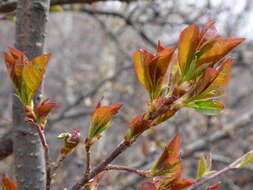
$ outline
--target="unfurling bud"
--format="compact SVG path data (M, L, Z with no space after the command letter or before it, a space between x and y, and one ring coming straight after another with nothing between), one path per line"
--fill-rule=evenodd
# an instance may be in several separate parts
M78 129L74 129L72 133L62 133L59 135L58 136L59 139L63 139L64 141L64 145L61 150L60 153L65 156L72 152L77 145L79 144L80 140L80 131Z
M119 109L124 105L122 104L117 104L110 106L101 106L101 99L97 105L96 108L97 109L93 112L89 130L88 139L87 139L91 145L92 144L98 139L100 138L102 132L108 128L109 128L109 123L113 116L118 113Z
M125 140L130 142L134 140L146 130L151 127L151 124L152 120L146 120L144 117L146 116L143 114L141 115L139 115L136 117L130 122L127 134L125 137Z

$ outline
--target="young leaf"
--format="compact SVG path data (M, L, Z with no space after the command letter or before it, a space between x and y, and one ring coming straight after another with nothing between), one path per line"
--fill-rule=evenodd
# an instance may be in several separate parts
M25 65L22 71L22 77L21 79L23 84L22 88L21 93L27 101L26 105L27 103L29 106L29 102L31 102L34 95L37 90L41 84L42 81L44 77L44 75L46 71L46 67L51 56L51 54L45 54L47 55L42 55L35 58L28 64Z
M190 179L183 178L178 180L172 181L174 182L170 184L167 188L173 190L181 190L185 189L185 188L190 186L196 183L195 181Z
M201 113L205 115L216 115L220 113L224 108L224 105L221 103L217 101L213 100L202 100L198 101L192 102L188 104L187 103L187 108L188 107L192 108Z
M137 116L130 122L128 129L127 135L125 136L125 140L130 141L134 140L135 139L146 130L152 126L150 125L152 121L150 120L145 120L144 116L146 115L142 114Z
M154 165L152 168L152 172L154 173L154 176L165 175L169 174L167 173L172 173L173 175L173 177L180 177L181 175L182 169L180 165L180 160L181 162L180 155L180 136L178 132L177 134L171 141L167 147L166 146L162 154L158 160Z
M146 182L142 183L139 187L138 190L156 190L156 186L151 182Z
M80 140L80 131L78 129L74 129L72 133L62 133L56 138L62 139L64 140L64 144L60 151L61 155L65 156L72 152L76 147L79 144Z
M63 12L64 11L62 7L59 5L52 5L54 6L50 6L50 11L55 12Z
M216 73L214 76L214 80L212 77L212 80L208 80L207 85L204 86L203 90L200 90L195 97L191 98L194 100L208 99L211 98L218 97L224 94L224 92L228 84L230 78L233 59L227 59L220 67L218 70L218 76ZM201 84L201 80L200 78L200 82ZM201 87L196 87L199 88Z
M175 48L164 48L162 44L158 42L156 55L154 55L148 51L144 49L141 49L133 53L132 59L134 63L136 74L139 81L148 92L151 100L158 98L161 92L161 89L167 72L170 61L175 50Z
M101 106L101 101L100 101L97 106L96 109L92 115L91 123L90 126L89 131L88 138L91 143L94 139L94 141L99 138L102 132L108 128L109 128L109 122L115 114L117 114L119 110L123 105L124 104L116 104L112 106Z
M195 52L198 45L199 35L199 29L198 25L192 24L194 25L189 26L181 32L179 39L178 55L178 59L180 68L183 75L187 72L192 61L195 55Z
M217 190L221 184L220 182L215 184L214 184L207 187L205 190Z
M214 64L220 60L226 55L234 48L240 44L240 43L246 39L242 38L218 38L213 41L207 44L200 49L200 55L198 61L198 65L200 65L204 63L212 63Z
M246 154L238 165L236 165L236 168L243 168L247 166L248 166L248 165L253 163L253 151L250 152Z
M207 170L207 163L206 159L204 155L201 155L199 162L197 173L197 179L199 179L205 176L205 174Z
M16 90L17 95L23 105L27 105L32 107L32 100L43 79L48 61L51 55L51 54L42 55L35 58L30 62L24 54L20 51L13 48L9 48L10 54L3 52L3 53L5 59L5 63L14 87Z
M19 190L15 183L6 176L4 175L2 175L1 179L0 184L3 189L4 190Z

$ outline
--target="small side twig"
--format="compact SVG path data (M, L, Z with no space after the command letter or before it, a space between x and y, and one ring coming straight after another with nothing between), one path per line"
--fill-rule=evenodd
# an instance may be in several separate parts
M51 171L51 176L53 176L56 171L60 166L63 161L65 160L66 156L65 156L61 154L60 154L57 159L54 165L52 166Z
M49 158L49 151L48 144L47 144L44 130L39 124L35 123L35 125L36 127L41 140L42 146L43 144L44 151L44 155L46 166L46 190L50 190L51 180L51 170Z
M84 174L86 176L88 176L90 173L90 156L91 154L90 149L90 145L86 143L85 143L86 157L86 168Z
M125 166L115 165L109 165L104 169L107 170L117 170L129 172L134 173L142 177L148 177L147 175L148 171L141 170L134 168L130 168Z
M226 167L221 170L218 171L214 173L214 174L207 177L199 181L195 184L194 184L187 189L188 190L195 190L197 189L211 180L212 180L220 176L221 176L230 171L238 169L237 165L242 162L246 155L252 153L253 153L253 150L245 154L236 160Z

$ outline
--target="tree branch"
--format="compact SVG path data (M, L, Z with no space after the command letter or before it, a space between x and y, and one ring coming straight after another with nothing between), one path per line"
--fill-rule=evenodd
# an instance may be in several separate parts
M214 173L214 174L207 177L199 181L195 184L194 184L187 189L188 190L195 190L199 188L203 185L209 182L209 181L214 179L232 170L240 169L236 166L244 160L245 155L250 154L252 154L253 152L253 150L251 150L251 151L245 154L236 160L226 167L221 170L218 171Z
M146 172L144 170L140 170L135 168L126 167L126 166L113 165L109 165L104 169L107 170L114 170L125 171L137 174L138 175L141 177L147 177Z
M91 179L93 178L101 172L105 170L108 165L109 164L123 152L128 148L134 143L136 139L134 139L134 140L130 142L126 140L123 140L109 156L102 162L96 167L92 170L89 176L84 175L71 189L72 190L78 190ZM159 109L151 114L150 113L147 119L148 120L153 120L153 121L160 115L166 112L170 106L172 104L177 100L176 98L172 96L173 97L168 97L166 101L161 105Z

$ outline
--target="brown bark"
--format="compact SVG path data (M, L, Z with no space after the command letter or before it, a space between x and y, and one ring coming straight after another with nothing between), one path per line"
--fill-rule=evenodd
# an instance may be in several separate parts
M13 97L13 124L14 128L13 133L13 141L14 165L16 180L18 186L20 190L44 190L46 187L46 176L44 154L41 142L36 127L28 124L24 122L24 112L23 107L15 95ZM17 17L16 32L15 47L25 53L29 59L33 58L44 53L44 49L45 31L49 7L49 0L19 0L17 7ZM40 88L35 99L38 101L42 91Z

